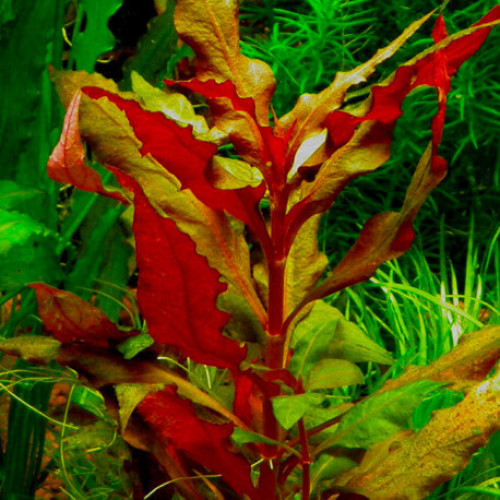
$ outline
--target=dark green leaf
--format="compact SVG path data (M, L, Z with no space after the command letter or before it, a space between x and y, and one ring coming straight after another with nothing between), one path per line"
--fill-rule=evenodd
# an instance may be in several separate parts
M423 380L402 387L392 391L369 397L357 404L343 417L332 438L320 445L319 449L325 449L335 445L347 448L366 448L389 437L406 426L414 411L429 392L443 385L436 382Z
M168 66L169 59L176 53L178 37L173 24L173 14L175 2L169 1L165 12L151 21L148 31L139 41L137 54L126 63L124 70L126 79L130 78L131 71L135 71L139 73L149 82L155 85L164 77Z
M231 437L231 438L236 444L241 445L249 443L257 443L276 444L273 440L268 439L264 436L238 428L235 428Z
M58 241L58 236L42 224L37 222L28 216L17 212L9 212L0 209L0 289L7 289L37 281L43 281L51 283L57 282L62 276L59 264L59 259L56 253L56 248Z

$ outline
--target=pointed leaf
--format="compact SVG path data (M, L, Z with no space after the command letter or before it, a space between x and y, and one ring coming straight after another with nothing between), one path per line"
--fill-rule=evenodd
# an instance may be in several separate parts
M432 144L430 144L421 159L406 194L401 212L389 212L376 215L369 219L363 228L358 239L338 265L334 269L329 277L307 297L307 301L323 297L347 287L365 281L371 277L383 262L402 256L410 247L414 237L413 222L420 208L436 185L444 178L446 170L433 170L432 161Z
M436 411L429 424L407 439L401 440L377 463L372 466L368 472L364 471L360 474L357 469L350 471L342 482L351 488L355 488L371 499L378 500L389 498L407 499L414 498L424 498L438 486L454 476L464 468L470 458L477 450L485 445L489 437L500 429L500 383L498 371L496 377L475 386L462 402L453 407Z
M340 311L322 301L315 301L311 311L302 321L298 323L292 335L291 346L294 350L289 366L290 371L297 377L305 377L317 362L325 358L339 358L354 362L371 361L383 364L392 364L392 359L389 353L372 340L355 324L346 320Z
M131 359L141 352L154 344L153 338L149 335L144 333L139 334L129 338L124 342L118 346L118 350L123 354L125 360Z
M223 336L221 332L229 319L228 315L216 308L217 295L225 291L226 286L219 281L219 274L209 266L206 258L196 253L195 244L187 235L181 233L173 221L161 217L151 206L139 186L131 179L119 174L120 182L133 191L135 208L133 230L136 242L137 263L139 268L138 303L147 322L150 334L157 342L177 347L182 355L191 357L194 361L223 368L237 366L245 358L246 350L239 347L236 342Z
M305 378L316 363L327 355L329 346L334 337L338 322L340 321L341 315L339 311L337 317L333 313L326 317L322 313L322 309L329 309L326 305L322 306L320 302L314 304L310 313L302 321L298 323L292 335L291 342L291 346L293 350L293 354L290 360L289 367L290 372L297 378Z
M398 379L388 380L378 392L385 392L421 379L433 380L439 382L453 382L448 387L457 390L466 390L471 385L484 378L500 359L500 326L492 326L464 335L454 349L427 366L423 367L410 366Z
M255 101L258 120L261 125L266 125L268 121L269 105L275 85L273 74L270 68L262 61L247 58L240 53L238 26L238 0L219 1L213 0L180 0L177 4L174 18L177 31L181 39L187 43L195 52L197 58L196 62L197 76L202 81L213 79L219 83L228 80L234 84L239 96L243 98L250 97Z
M132 414L136 408L148 394L155 393L164 388L164 384L142 384L124 383L115 385L115 391L119 407L120 431L124 433Z
M386 47L377 51L375 55L365 63L346 73L338 72L332 84L320 93L315 95L305 94L300 97L294 109L279 120L280 127L288 131L297 122L296 129L293 134L293 140L290 150L295 152L306 136L316 132L328 114L341 106L344 100L346 92L352 87L366 81L374 72L379 65L394 55L419 28L428 20L433 13L431 12L412 24L397 38Z
M376 443L381 441L394 434L405 426L418 406L429 392L438 388L441 384L424 380L383 394L371 396L355 405L342 419L333 436L318 447L317 451L326 449L332 446L338 446L348 448L367 448Z
M340 359L324 359L315 364L309 373L307 380L305 384L305 388L310 391L314 391L320 389L331 389L346 386L360 384L364 382L363 372L354 363Z
M328 264L328 258L318 249L318 230L320 222L320 216L310 218L301 228L294 241L288 254L286 266L285 287L286 292L285 299L285 314L288 315L299 305L307 294L317 283L322 276Z
M240 495L246 494L254 498L256 493L250 479L250 466L243 458L230 451L230 437L233 431L233 425L229 424L218 425L206 422L196 416L193 406L187 401L180 398L170 387L163 391L148 395L138 406L138 412L148 424L167 445L171 444L190 458L213 472L221 474L224 480Z
M106 347L110 341L124 340L130 334L119 330L117 326L109 320L104 313L81 298L69 292L63 291L41 283L34 283L29 285L35 292L38 305L38 311L45 329L51 333L56 339L63 343L78 342L85 342L91 345Z
M313 133L306 138L300 145L295 155L293 164L287 175L287 180L291 180L298 170L302 166L324 145L327 139L327 130L325 129L320 132Z
M500 22L500 10L495 8L472 27L444 39L438 44L423 52L401 67L382 84L372 87L370 97L350 113L337 110L338 106L324 119L334 145L333 154L320 168L313 182L301 187L302 202L294 206L289 216L290 222L289 239L295 235L298 228L309 216L327 210L350 180L375 170L389 158L392 132L398 117L402 114L401 105L406 96L413 90L423 85L435 87L438 95L438 111L432 120L431 173L437 178L443 178L446 172L446 162L437 156L437 150L442 136L446 107L446 96L450 89L450 80L462 63L477 51L488 35L494 23ZM357 131L355 127L361 125Z

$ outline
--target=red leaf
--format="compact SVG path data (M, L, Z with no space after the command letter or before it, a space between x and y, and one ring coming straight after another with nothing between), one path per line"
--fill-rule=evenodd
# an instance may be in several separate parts
M195 78L188 81L184 81L164 80L165 84L170 85L179 85L190 90L198 93L211 100L216 99L228 99L231 101L233 109L236 111L242 111L246 113L256 122L255 109L255 102L251 97L241 98L237 93L235 85L231 81L227 80L221 83L218 83L214 80L201 81Z
M438 43L444 39L449 36L449 35L444 18L443 17L441 13L436 20L432 33L432 36L435 43Z
M217 151L217 146L213 143L202 141L193 137L191 125L184 128L165 117L162 113L147 111L141 108L137 102L124 99L117 95L96 87L84 87L82 90L93 99L106 98L114 104L125 113L137 137L143 144L140 150L142 155L150 154L166 169L177 177L184 188L190 189L198 199L213 209L226 211L246 224L257 232L262 231L264 224L258 210L258 204L266 188L262 185L255 188L248 187L232 190L222 190L214 188L208 181L205 175L206 170L211 160Z
M141 188L130 178L120 173L116 173L120 183L134 192L134 215L133 230L136 242L136 250L139 278L137 295L140 308L147 322L150 335L158 342L178 348L182 355L190 357L196 362L223 368L236 367L246 357L246 349L239 346L237 342L221 335L224 328L230 316L216 308L217 297L226 290L226 285L220 282L218 272L209 267L206 258L198 254L194 243L189 236L181 232L172 220L160 216L149 203Z
M229 439L233 431L233 424L216 425L206 422L197 417L191 403L180 398L172 387L168 387L163 391L148 395L138 407L138 412L157 434L169 444L185 453L188 457L214 472L222 475L223 479L240 495L247 495L251 498L257 498L255 489L250 481L250 466L242 457L230 451L231 444Z
M171 85L176 84L198 93L207 98L212 106L212 114L217 117L220 113L218 103L222 100L229 100L234 111L246 113L247 123L252 132L255 140L258 144L259 154L259 162L256 166L261 169L263 175L271 190L285 182L284 173L288 140L292 130L286 137L278 137L272 127L259 125L255 113L255 101L251 98L243 98L239 96L235 84L228 80L218 84L215 80L200 81L196 79L188 81L179 81L165 80L166 84ZM238 154L245 158L251 153L252 147L249 146L245 137L241 135L241 131L237 126L235 130L225 121L223 112L220 125L224 130L228 129L230 139Z
M349 143L356 140L362 132L356 128L360 123L371 122L370 141L373 141L372 147L388 147L392 140L392 129L402 113L401 105L409 93L421 85L435 87L438 97L438 110L431 123L432 136L431 163L431 172L441 179L445 174L447 166L445 160L436 154L441 141L445 119L447 95L450 89L451 78L462 64L478 50L487 37L493 26L482 26L500 19L500 6L493 9L470 29L453 36L444 38L436 48L432 48L396 70L393 76L385 84L373 86L371 90L371 97L352 114L336 110L327 117L325 122L338 157L343 160L341 147L345 146L346 155L350 154ZM310 217L327 209L335 200L339 192L354 178L374 170L369 154L364 165L359 165L355 168L340 166L334 160L321 170L314 182L306 191L306 197L294 207L288 215L290 229L287 241L291 241L302 224ZM325 168L335 171L336 187L324 194L321 191ZM445 36L446 30L443 19L438 18L434 31L434 38L439 39ZM378 135L380 140L377 144L373 139Z
M79 107L81 99L81 91L77 91L69 105L65 116L62 133L59 142L50 156L47 167L49 177L55 181L74 185L76 187L85 191L93 192L113 198L125 204L129 204L127 200L117 192L111 192L104 189L99 174L94 170L86 166L84 161L85 153L83 145L81 140L79 126Z
M128 337L127 333L119 330L117 326L109 320L104 313L86 301L70 292L60 290L42 283L35 283L28 285L35 290L38 306L38 310L44 326L56 339L63 343L78 342L84 342L96 346L108 347L108 341L121 341Z

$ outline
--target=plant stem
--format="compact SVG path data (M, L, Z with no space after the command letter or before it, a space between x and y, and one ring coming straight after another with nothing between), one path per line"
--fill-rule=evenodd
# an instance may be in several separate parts
M302 500L309 500L310 496L310 463L311 463L308 446L307 435L304 424L303 419L300 419L298 423L302 454Z

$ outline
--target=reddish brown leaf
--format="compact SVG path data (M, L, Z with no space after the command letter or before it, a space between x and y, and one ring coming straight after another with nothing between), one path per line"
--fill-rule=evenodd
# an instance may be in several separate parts
M175 12L175 25L180 38L188 44L194 51L196 55L196 69L197 76L201 81L214 80L219 83L229 81L233 83L239 96L254 100L259 124L268 125L269 102L274 91L275 83L273 74L269 66L262 61L248 58L240 53L238 16L239 4L238 0L178 0ZM231 112L230 107L227 112Z
M196 414L192 404L180 398L172 387L168 387L163 391L148 395L138 406L138 412L157 434L168 445L172 446L211 471L222 475L223 479L240 495L247 495L253 499L257 499L256 492L250 480L250 466L242 457L230 451L231 444L229 439L233 431L233 424L218 425L201 420Z
M332 84L317 95L305 94L301 96L293 110L281 118L279 124L285 131L295 126L290 145L289 154L293 156L302 141L312 133L319 131L326 117L342 105L347 91L352 87L366 81L373 74L377 67L396 53L417 30L431 17L432 12L413 23L398 37L386 47L377 51L373 57L358 67L348 72L338 72Z
M431 161L432 143L427 149L420 161L406 195L404 203L400 212L389 212L376 215L369 219L363 228L357 241L322 284L309 294L303 303L321 298L349 286L365 281L371 277L383 262L399 257L410 248L414 235L413 222L420 208L432 190L444 177L444 172L433 172Z
M127 204L128 202L120 193L116 192L108 191L103 188L102 181L98 173L85 165L85 151L80 137L79 122L79 109L81 98L81 91L77 91L70 103L65 117L61 137L56 147L50 156L47 167L49 177L58 182L67 183L86 191L98 193L116 199L121 202Z
M411 366L398 378L387 381L378 392L385 392L419 380L431 380L452 383L451 388L455 390L467 390L470 386L475 384L486 376L500 359L500 326L490 326L463 336L455 348L432 363L424 367Z
M133 228L136 244L137 263L139 268L138 301L141 310L147 322L150 334L156 342L177 347L182 355L191 357L194 361L223 368L237 366L246 357L246 349L241 347L234 341L221 335L229 316L216 308L217 296L225 291L226 285L219 281L220 274L208 266L206 258L196 253L196 247L190 237L180 231L172 220L160 216L149 203L142 190L133 180L122 174L118 174L119 181L134 192L134 205L135 209Z
M96 346L107 346L110 341L118 341L125 340L130 333L120 331L116 325L110 321L104 313L84 300L70 292L63 291L41 283L28 285L35 290L38 306L38 310L45 329L51 333L56 339L63 343L78 342L84 342Z
M500 10L497 6L472 27L448 37L402 66L384 83L372 87L370 98L350 113L335 109L329 115L323 114L323 123L328 129L332 144L329 152L334 154L322 165L312 183L302 185L300 200L293 208L289 215L290 233L289 239L293 237L302 223L313 214L322 212L329 208L345 185L356 177L371 172L383 164L389 158L392 130L396 121L402 114L401 106L408 93L423 85L436 88L438 96L438 111L431 122L432 138L432 169L440 176L444 175L446 170L446 162L436 154L441 141L446 109L446 96L450 89L450 80L460 66L478 50L493 27L486 23L500 22ZM439 16L434 29L434 36L437 40L445 35L444 21ZM357 125L367 122L365 126L356 130ZM323 110L317 110L316 114L322 114ZM374 154L369 154L370 147Z

